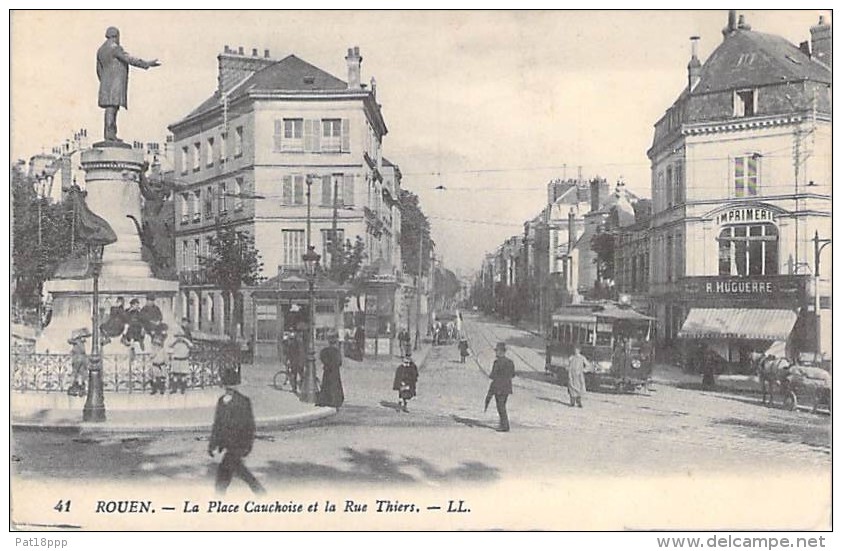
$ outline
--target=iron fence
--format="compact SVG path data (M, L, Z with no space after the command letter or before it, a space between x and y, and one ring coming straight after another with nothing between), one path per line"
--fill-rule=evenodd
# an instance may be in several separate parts
M11 354L11 389L20 392L66 392L73 383L71 354L43 354L28 350L13 350ZM203 343L193 347L186 363L186 371L181 372L174 362L169 361L165 369L165 374L171 385L183 386L183 390L193 390L219 386L222 371L231 368L239 371L241 360L239 352L220 346ZM142 393L151 389L156 377L152 363L152 355L147 353L124 355L104 354L102 359L103 387L106 392L129 393Z

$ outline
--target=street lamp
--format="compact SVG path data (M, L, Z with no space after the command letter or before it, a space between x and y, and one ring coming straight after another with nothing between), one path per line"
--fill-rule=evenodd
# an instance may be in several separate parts
M818 363L821 355L821 330L820 309L821 305L819 287L820 265L820 256L821 252L824 248L833 243L831 238L820 239L818 230L816 230L813 238L814 250L814 261L815 299L816 339L816 360Z
M36 176L35 189L37 196L37 233L38 255L38 266L39 281L41 276L45 262L43 257L44 253L42 241L42 222L43 218L42 211L43 202L47 196L51 195L52 191L52 184L55 172L48 172L45 170ZM40 289L39 290L38 304L37 311L39 328L42 321L42 309Z
M92 338L93 342L89 364L89 381L86 400L83 410L83 422L106 422L106 415L103 390L102 359L100 350L99 289L99 280L103 262L104 244L94 242L89 245L89 257L93 279L93 295Z
M315 282L320 255L315 252L313 245L308 245L308 250L302 257L308 284L308 315L309 313L307 355L304 378L299 396L302 402L315 403L317 390L316 385L315 346Z

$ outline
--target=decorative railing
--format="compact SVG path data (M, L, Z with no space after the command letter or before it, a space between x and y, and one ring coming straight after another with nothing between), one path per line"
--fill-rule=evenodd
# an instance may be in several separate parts
M14 351L11 355L11 372L12 390L22 392L65 392L73 383L71 354L42 354ZM193 347L183 372L172 361L168 361L165 371L168 386L186 390L194 390L218 386L221 373L228 368L239 370L241 359L241 352L222 346L203 343ZM155 379L150 353L124 355L104 355L102 359L103 387L106 392L131 393L141 393L150 390Z

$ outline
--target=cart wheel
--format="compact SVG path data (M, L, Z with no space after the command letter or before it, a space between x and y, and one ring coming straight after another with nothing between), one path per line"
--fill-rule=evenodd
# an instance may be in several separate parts
M783 404L785 409L792 411L796 409L797 405L797 397L793 391L786 391Z

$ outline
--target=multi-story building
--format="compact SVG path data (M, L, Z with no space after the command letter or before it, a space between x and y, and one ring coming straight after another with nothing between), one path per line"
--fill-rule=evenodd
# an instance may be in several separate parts
M663 336L668 342L677 337L701 339L727 362L745 362L749 352L766 348L774 341L787 341L792 352L818 349L830 354L830 262L822 263L821 279L815 278L814 237L829 238L831 229L831 86L831 27L821 19L810 31L813 40L796 46L781 37L752 30L743 17L730 12L722 42L702 65L697 56L695 36L686 87L657 123L648 156L651 162L653 209L651 228L650 291Z
M232 323L238 325L240 335L274 342L278 335L270 330L255 333L255 318L281 315L267 306L261 314L248 318L249 308L233 308L239 319L231 319L231 305L225 303L224 293L207 282L201 270L200 257L208 254L210 241L220 227L232 227L251 236L262 257L265 276L292 274L301 271L308 240L322 257L322 265L331 265L331 240L335 226L338 241L354 243L358 235L364 240L368 264L377 263L376 275L381 279L395 276L399 260L395 224L400 222L397 203L400 171L382 158L382 140L387 130L377 99L374 78L368 87L360 81L361 58L358 47L347 50L348 82L341 80L291 54L279 61L253 51L251 56L227 47L218 57L218 89L187 116L172 125L177 199L176 261L182 283L181 298L183 313L197 330L223 334ZM323 304L317 303L317 313L324 313L323 323L340 330L334 297L331 293ZM384 172L395 177L385 183ZM347 307L353 310L357 301L351 300Z

